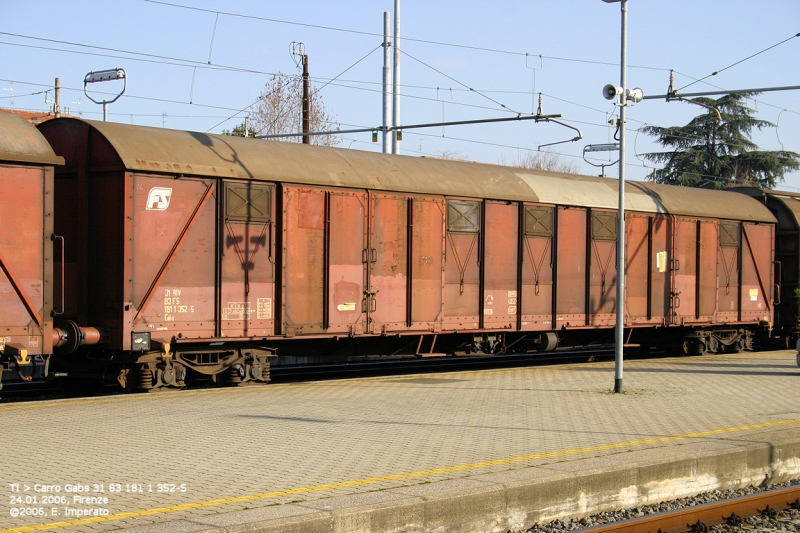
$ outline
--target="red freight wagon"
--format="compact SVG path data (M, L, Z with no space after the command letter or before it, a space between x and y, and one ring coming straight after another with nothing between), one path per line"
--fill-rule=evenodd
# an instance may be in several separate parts
M66 237L65 276L66 318L101 332L101 344L77 352L91 354L91 360L113 362L117 378L126 388L182 387L188 369L231 384L269 379L269 356L332 360L368 356L543 350L610 340L615 318L617 180L470 163L427 159L73 119L58 119L39 126L66 165L56 171L56 232ZM775 218L763 205L741 194L631 182L627 185L626 320L631 344L677 343L687 354L749 348L755 331L767 331L773 322L772 264Z
M26 381L45 376L47 359L53 348L53 241L53 166L63 164L63 158L57 157L38 130L22 118L0 110L0 389L3 382Z
M769 208L777 219L775 257L775 274L779 290L776 294L775 313L776 330L774 335L785 348L795 348L800 332L800 194L791 192L742 187L731 190L746 194L757 199Z

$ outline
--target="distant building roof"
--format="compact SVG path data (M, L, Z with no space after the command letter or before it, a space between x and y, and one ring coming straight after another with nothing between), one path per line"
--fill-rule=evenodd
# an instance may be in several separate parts
M0 110L14 114L26 120L30 123L35 125L55 118L53 111L31 111L16 109L0 108ZM62 113L61 116L70 116L66 113Z

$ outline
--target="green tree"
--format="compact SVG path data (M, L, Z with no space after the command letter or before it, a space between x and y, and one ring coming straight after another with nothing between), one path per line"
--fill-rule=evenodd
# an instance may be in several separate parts
M231 130L223 129L222 134L232 136L238 136L245 137L245 128L247 127L247 137L253 137L257 135L256 130L247 122L249 121L245 121L240 124L234 127L232 131Z
M721 117L712 109L692 119L687 125L666 128L647 125L640 130L644 133L656 137L656 142L672 150L642 154L646 159L653 162L664 164L664 168L654 171L648 178L658 183L717 189L739 186L753 186L761 188L773 188L782 181L787 172L800 169L800 154L788 151L769 151L759 150L757 145L749 139L754 128L759 130L776 126L770 122L753 117L754 110L746 106L745 99L759 93L733 93L715 100L710 98L697 98L692 101L718 109Z

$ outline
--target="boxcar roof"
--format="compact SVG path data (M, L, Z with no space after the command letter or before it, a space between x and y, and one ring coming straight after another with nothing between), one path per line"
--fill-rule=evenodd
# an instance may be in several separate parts
M56 155L44 137L35 127L19 116L0 110L0 161L9 162L38 163L48 165L64 165L64 158Z
M108 140L127 170L250 179L301 184L372 189L423 194L458 196L615 209L618 201L618 183L616 179L585 176L476 163L381 154L370 152L193 132L93 121L83 121ZM771 222L776 220L766 207L745 195L729 192L660 185L641 182L627 182L626 187L626 208L642 212L677 214L691 216Z
M770 197L779 201L791 212L794 217L794 225L800 225L800 193L787 191L764 189L760 189L753 187L744 187L731 189L737 192L759 199L763 202L765 198Z

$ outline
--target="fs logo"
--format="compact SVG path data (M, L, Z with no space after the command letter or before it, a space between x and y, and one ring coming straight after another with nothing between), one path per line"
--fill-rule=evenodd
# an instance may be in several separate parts
M172 188L157 187L153 187L149 192L147 200L146 210L151 210L162 211L166 210L169 206L172 192Z

